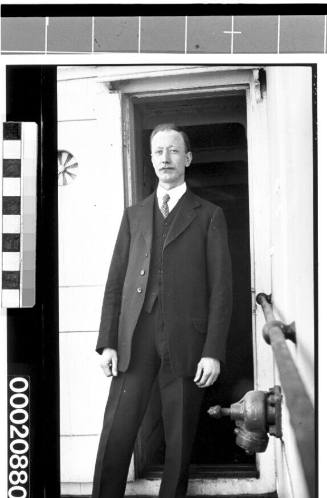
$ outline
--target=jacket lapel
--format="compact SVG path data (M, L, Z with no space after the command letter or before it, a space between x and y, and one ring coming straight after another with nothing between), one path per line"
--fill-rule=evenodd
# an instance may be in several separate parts
M151 253L153 230L153 218L154 204L155 192L149 196L142 201L140 205L141 209L140 208L139 226L145 240L148 252Z
M184 231L192 222L197 215L196 208L201 205L197 199L191 191L187 190L184 198L180 200L182 203L171 225L164 245L164 249Z

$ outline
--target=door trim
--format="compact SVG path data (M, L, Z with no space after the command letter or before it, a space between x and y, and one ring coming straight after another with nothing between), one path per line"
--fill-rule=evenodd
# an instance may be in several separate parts
M271 288L270 235L270 206L269 197L270 193L268 151L268 135L266 99L258 85L258 67L214 67L200 69L187 68L181 73L170 74L152 73L150 78L148 73L136 74L107 83L110 91L119 92L121 100L123 144L123 159L125 180L125 204L131 206L138 198L136 171L134 167L136 158L135 154L135 118L134 107L135 103L171 97L212 96L224 92L233 92L246 91L248 143L248 152L251 266L253 327L254 383L256 389L266 388L273 384L274 378L273 362L270 350L265 345L261 335L263 318L255 303L255 293L264 289L268 294ZM244 478L190 479L191 494L207 494L213 486L221 493L233 494L238 493L268 493L276 490L276 465L274 453L275 442L272 438L265 453L257 454L256 460L259 478ZM145 479L138 479L128 485L129 492L155 493L158 482Z

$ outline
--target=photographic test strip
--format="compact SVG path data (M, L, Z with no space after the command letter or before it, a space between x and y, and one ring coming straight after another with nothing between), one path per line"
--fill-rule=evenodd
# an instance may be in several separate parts
M32 307L35 303L35 271L36 249L36 176L37 154L37 125L33 123L3 122L2 178L2 276L1 305L6 308L25 307Z

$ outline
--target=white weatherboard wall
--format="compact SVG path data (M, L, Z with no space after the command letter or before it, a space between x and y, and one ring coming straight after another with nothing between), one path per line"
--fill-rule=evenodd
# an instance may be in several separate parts
M104 85L96 82L96 78L82 73L80 79L75 77L80 68L58 68L58 148L70 151L78 163L77 178L67 186L59 187L59 245L60 323L61 466L62 493L87 494L91 488L84 489L85 483L91 483L102 418L110 382L103 374L98 365L98 356L95 351L103 293L112 252L123 209L123 190L121 128L119 97L114 94L109 95Z
M271 215L272 292L276 318L288 323L296 321L297 347L288 340L288 345L312 402L314 397L314 328L313 273L313 163L312 140L312 76L310 67L274 68L267 69L267 99L270 147L270 177L272 205ZM283 498L308 498L307 490L293 432L289 422L289 414L284 402L283 407L283 443L277 445L278 497Z

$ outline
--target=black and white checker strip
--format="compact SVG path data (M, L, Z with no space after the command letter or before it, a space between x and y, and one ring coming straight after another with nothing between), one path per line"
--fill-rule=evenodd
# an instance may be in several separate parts
M3 122L2 187L2 272L1 303L2 307L10 308L17 307L29 307L35 305L35 258L36 236L36 163L37 125L33 123Z

